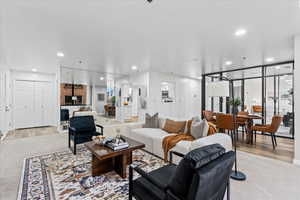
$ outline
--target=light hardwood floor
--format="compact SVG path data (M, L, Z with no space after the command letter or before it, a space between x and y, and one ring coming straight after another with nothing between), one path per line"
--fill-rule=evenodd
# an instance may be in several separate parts
M294 154L294 140L285 138L281 138L277 137L277 141L278 145L275 150L273 150L272 141L270 136L262 135L257 134L257 139L256 143L252 145L248 144L247 144L242 140L241 133L239 133L239 140L237 149L241 151L242 151L258 155L275 159L291 163L293 162Z

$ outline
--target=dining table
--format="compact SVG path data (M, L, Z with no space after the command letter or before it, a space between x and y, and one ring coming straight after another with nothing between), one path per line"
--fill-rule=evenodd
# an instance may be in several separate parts
M240 121L244 121L246 126L245 125L246 135L246 143L249 144L253 144L253 133L252 128L254 124L254 120L259 120L263 119L263 117L259 115L253 114L249 114L247 115L236 115L236 121L237 125ZM216 120L216 115L219 113L214 113L214 117Z
M249 114L247 115L237 115L236 118L237 121L242 120L244 120L246 125L245 128L246 126L246 143L249 144L253 144L253 133L252 128L254 124L254 120L264 119L263 118L263 117L259 115Z

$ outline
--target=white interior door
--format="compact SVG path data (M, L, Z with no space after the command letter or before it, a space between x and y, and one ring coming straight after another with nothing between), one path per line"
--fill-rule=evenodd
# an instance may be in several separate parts
M33 127L46 126L53 125L54 117L54 103L53 86L51 82L27 81L21 81L17 80L15 83L15 93L14 95L15 99L14 103L15 109L14 114L15 124L15 128L26 128Z
M21 81L17 80L16 82L15 80L14 105L14 116L15 128L24 128L31 127L35 126L35 119L34 121L35 115L35 110L34 106L35 102L34 93L34 82L30 81Z
M53 125L54 106L54 102L53 85L50 83L52 82L36 82L36 92L37 90L39 92L38 96L40 97L41 101L41 119L40 124L42 124L38 126L46 126Z

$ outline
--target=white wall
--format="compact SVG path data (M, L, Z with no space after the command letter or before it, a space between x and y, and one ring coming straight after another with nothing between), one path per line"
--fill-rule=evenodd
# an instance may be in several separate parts
M56 39L56 34L53 28L49 26L41 31L40 19L36 18L25 18L22 12L17 9L8 11L9 10L1 9L0 16L0 71L5 69L6 83L6 93L3 98L5 106L9 109L9 112L4 112L4 123L2 120L1 122L3 129L13 129L11 108L12 104L12 82L11 71L31 72L33 68L37 69L39 73L44 73L53 74L55 86L55 93L57 96L57 103L59 102L59 88L57 83L60 78L60 71L59 69L60 61L56 54L57 51L62 49ZM55 108L56 112L55 120L59 125L59 105L60 104L56 104ZM3 87L1 88L4 92ZM2 109L3 111L3 104Z
M1 71L0 69L0 131L1 133L5 132L4 129L4 123L5 125L4 121L5 117L4 116L5 112L5 108L4 95L5 95L4 90L5 90L4 85L4 71Z
M1 106L0 113L0 117L1 117L0 121L1 121L0 125L0 129L4 135L6 135L9 129L11 116L10 107L11 94L10 89L10 72L7 68L7 65L0 70L1 76L0 90L1 95L0 100L1 100L0 105Z
M192 79L175 75L168 74L155 72L150 72L149 77L149 96L147 106L148 106L147 111L152 114L158 112L160 116L181 119L189 119L197 115L201 114L201 80ZM171 103L163 103L161 100L161 82L170 82L175 83L175 102Z
M300 35L299 35L295 37L295 45L294 54L295 52L294 58L295 62L294 81L294 94L295 108L294 106L295 112L295 154L294 163L300 165L300 123L297 122L300 122Z

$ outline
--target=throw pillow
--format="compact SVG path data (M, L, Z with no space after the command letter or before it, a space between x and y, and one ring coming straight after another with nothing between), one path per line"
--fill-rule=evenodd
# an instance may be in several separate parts
M203 120L202 121L202 132L203 130L202 134L203 132L202 137L204 137L208 136L209 126L209 125L206 119L205 119Z
M144 128L159 128L159 124L158 113L157 113L152 116L147 113L146 112L145 123Z
M186 125L184 133L187 134L191 134L191 126L193 119L189 120L186 122Z
M186 123L186 121L176 121L168 119L166 119L165 124L163 130L169 133L177 133L184 132L185 127Z
M197 119L193 120L193 121L191 125L191 134L195 139L199 139L199 138L207 136L208 131L209 127L209 126L206 120L205 119L201 121L198 121L198 119Z
M165 123L166 119L161 117L159 117L159 128L162 129L164 128Z
M213 134L217 133L217 130L216 125L210 122L208 122L209 128L207 136L213 135Z

